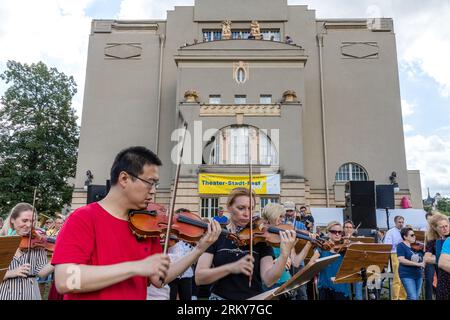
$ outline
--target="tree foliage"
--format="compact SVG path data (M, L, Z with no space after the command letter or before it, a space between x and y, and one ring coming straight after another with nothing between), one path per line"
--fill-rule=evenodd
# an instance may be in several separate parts
M0 101L0 213L5 214L17 203L23 201L32 203L34 187L38 188L38 196L36 200L36 207L39 212L53 213L60 210L64 204L70 204L73 189L68 180L75 176L79 129L76 123L75 111L71 106L71 101L76 92L76 85L72 76L69 77L55 68L49 68L42 62L28 65L13 61L8 61L6 70L0 76L9 86Z

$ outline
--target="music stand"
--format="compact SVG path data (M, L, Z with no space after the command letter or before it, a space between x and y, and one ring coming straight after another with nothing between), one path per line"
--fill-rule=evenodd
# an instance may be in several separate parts
M6 236L4 237L0 237L0 282L2 282L12 260L19 246L22 236Z
M354 242L371 243L375 243L375 239L372 237L350 237L350 241Z
M252 297L246 300L274 300L278 299L280 295L294 290L310 281L315 275L339 258L339 254L334 255L318 259L317 259L315 263L309 264L304 267L281 286L270 290L256 296Z
M350 244L344 256L343 260L334 280L333 280L336 284L360 282L363 282L363 290L367 289L366 288L368 277L382 272L383 268L387 267L390 256L392 245L388 244L376 244L357 243L353 244Z

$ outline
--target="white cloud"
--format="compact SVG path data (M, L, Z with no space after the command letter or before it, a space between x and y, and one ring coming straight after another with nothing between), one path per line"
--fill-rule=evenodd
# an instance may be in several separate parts
M73 75L78 86L78 93L74 98L74 105L77 109L77 115L81 117L81 107L84 88L87 50L91 19L85 15L85 9L93 0L45 0L41 1L27 0L1 0L0 5L0 66L4 69L7 60L14 60L24 63L33 63L41 61L52 67L56 67L60 71L69 75ZM0 95L4 92L4 84L3 86Z
M426 188L428 187L435 192L439 192L444 195L450 196L450 187L449 183L450 171L450 141L439 136L435 135L427 137L420 135L416 135L405 138L405 143L408 168L411 169L417 169L421 171L422 193L426 195Z
M404 124L403 129L404 127L404 133L409 133L414 131L415 130L413 126L408 124Z
M404 118L413 114L414 113L414 109L418 106L416 104L412 103L409 102L404 99L403 98L401 102L402 112L403 118Z
M194 5L194 0L169 0L165 1L145 0L123 0L121 3L119 15L119 19L165 19L166 17L167 10L173 10L174 6L190 6Z
M413 69L410 74L418 73L413 70L417 68L437 82L442 96L448 97L450 93L450 61L448 57L450 53L450 25L448 17L450 16L450 1L430 0L425 1L417 0L400 1L384 0L343 0L339 1L329 0L288 0L289 4L307 4L310 9L315 9L317 17L324 18L345 18L390 17L394 19L394 26L398 48L399 63Z

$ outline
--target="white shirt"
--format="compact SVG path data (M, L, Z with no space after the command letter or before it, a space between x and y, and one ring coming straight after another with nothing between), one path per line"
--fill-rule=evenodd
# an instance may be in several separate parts
M384 244L390 244L394 245L392 247L391 253L397 253L396 248L399 243L403 241L402 236L401 238L400 230L397 228L395 227L391 229L387 231L387 232L384 239Z
M170 248L169 247L169 252L171 255L171 263L175 263L193 250L193 247L187 243L183 241L178 241L177 243ZM189 278L194 276L194 275L192 267L191 265L179 278Z
M147 287L147 300L170 300L170 288L168 284L161 288L154 287L156 286L151 285ZM172 261L175 257L176 256L168 252L169 259Z

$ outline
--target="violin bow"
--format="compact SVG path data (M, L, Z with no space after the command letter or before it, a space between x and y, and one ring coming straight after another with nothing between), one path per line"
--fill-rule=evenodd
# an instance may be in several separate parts
M187 123L183 118L184 124L183 122L184 131L182 139L181 148L181 149L178 156L177 162L175 179L174 184L174 188L170 202L168 219L168 223L167 227L165 240L163 254L167 254L169 246L170 236L172 225L172 221L174 212L175 202L178 184L180 170L181 166L181 162L183 154L184 145L187 129Z
M34 224L35 218L34 220L35 214L35 205L36 199L37 189L35 186L34 191L32 206L33 210L32 215L30 232L28 242L27 259L27 263L30 264L31 258L31 247L32 237Z
M251 130L252 129L248 128L248 149L249 171L249 200L250 222L250 241L249 245L250 255L253 259L253 220L252 191L252 166L251 147L251 143L250 145L251 137L250 139ZM249 287L251 287L252 274L250 274L249 279Z

